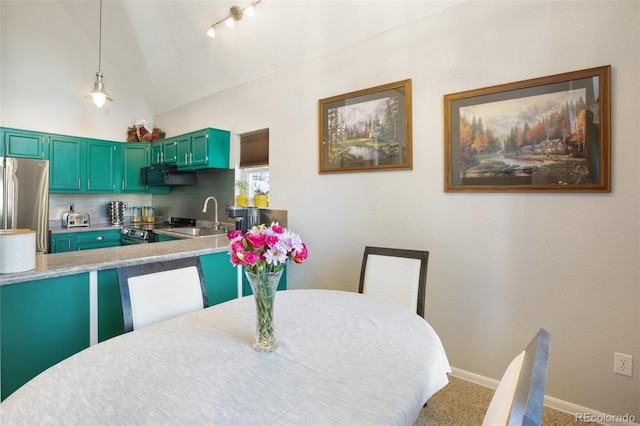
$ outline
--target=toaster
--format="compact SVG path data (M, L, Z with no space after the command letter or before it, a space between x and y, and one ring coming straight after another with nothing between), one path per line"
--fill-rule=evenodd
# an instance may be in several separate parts
M62 221L62 226L67 228L80 227L86 227L90 226L90 218L88 213L64 213Z

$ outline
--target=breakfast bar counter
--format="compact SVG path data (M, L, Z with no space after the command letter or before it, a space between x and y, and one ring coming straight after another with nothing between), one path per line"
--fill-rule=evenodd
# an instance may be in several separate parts
M229 242L226 235L219 235L205 237L184 239L159 243L143 244L106 248L68 253L43 254L36 256L36 265L35 269L18 273L0 274L0 286L10 284L96 271L111 269L134 264L145 263L217 253L227 251Z

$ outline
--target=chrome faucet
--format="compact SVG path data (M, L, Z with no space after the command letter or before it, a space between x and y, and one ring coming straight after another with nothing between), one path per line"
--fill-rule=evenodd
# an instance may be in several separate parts
M218 207L217 200L214 196L210 196L205 199L202 211L203 213L207 212L207 206L209 201L212 200L214 201L215 213L215 226L219 226L218 215Z

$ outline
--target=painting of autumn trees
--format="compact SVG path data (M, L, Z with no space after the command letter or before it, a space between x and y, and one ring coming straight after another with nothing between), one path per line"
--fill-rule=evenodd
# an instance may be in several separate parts
M584 89L574 90L464 107L460 108L459 131L459 157L461 177L557 175L570 180L588 179L589 173L586 161L586 136L588 108L585 101L586 94Z

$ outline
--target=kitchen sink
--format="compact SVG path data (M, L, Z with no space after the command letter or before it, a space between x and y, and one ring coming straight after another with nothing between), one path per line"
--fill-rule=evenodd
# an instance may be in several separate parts
M192 236L201 236L224 235L228 233L226 231L209 228L199 227L180 227L176 228L166 229L163 231L167 232L185 235Z

